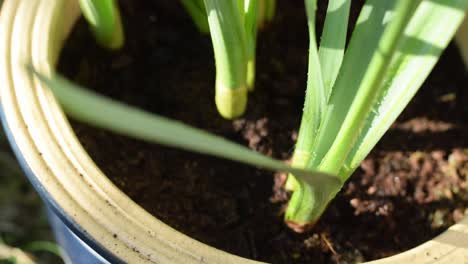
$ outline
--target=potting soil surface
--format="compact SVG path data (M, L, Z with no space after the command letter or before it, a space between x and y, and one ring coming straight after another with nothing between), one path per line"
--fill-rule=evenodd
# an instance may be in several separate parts
M319 222L312 230L299 235L283 224L283 215L289 196L282 188L286 175L216 158L146 143L72 121L73 126L80 140L93 159L111 180L136 202L165 223L198 240L228 252L249 258L274 263L355 263L389 256L408 249L434 237L463 216L468 205L468 108L467 75L456 47L451 44L417 95L332 202ZM112 98L211 132L278 159L287 160L291 157L300 121L306 87L308 39L303 1L279 1L275 19L263 28L258 37L256 90L250 93L247 112L243 117L230 121L219 117L214 102L215 67L210 37L199 33L178 1L138 1L126 0L120 2L126 35L126 45L122 51L109 52L97 47L84 21L79 22L67 43L60 62L60 70L73 80ZM326 2L319 1L319 26L323 20ZM359 9L357 2L353 1L352 21L356 19Z

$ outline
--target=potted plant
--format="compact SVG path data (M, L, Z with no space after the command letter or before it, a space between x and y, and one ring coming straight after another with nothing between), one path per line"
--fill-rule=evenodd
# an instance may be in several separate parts
M95 165L78 142L52 92L45 88L44 81L55 88L48 78L38 79L23 65L29 61L42 73L51 73L57 61L62 44L80 12L76 1L40 1L6 1L2 9L1 24L2 31L1 55L2 82L1 93L3 122L13 146L24 169L54 214L56 214L71 234L67 239L73 240L93 254L97 260L115 262L208 263L248 263L252 261L222 252L189 238L169 227L146 212L127 197L110 182ZM403 262L411 259L420 258L422 262L448 256L455 262L466 258L466 248L462 239L466 239L467 225L466 220L454 226L441 236L415 249L380 262ZM243 160L267 167L289 171L301 180L309 179L310 172L296 169L292 169L267 159L241 152L246 155ZM318 184L335 186L335 181L324 175ZM297 183L292 183L292 189L299 188ZM318 206L318 215L325 208ZM464 13L457 12L460 20ZM208 153L214 153L210 148L206 147ZM60 99L60 91L54 90ZM313 185L318 182L308 182ZM224 140L217 143L224 144Z

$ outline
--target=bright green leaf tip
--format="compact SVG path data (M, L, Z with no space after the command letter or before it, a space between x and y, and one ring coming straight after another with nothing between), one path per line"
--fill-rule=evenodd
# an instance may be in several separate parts
M208 14L208 18L215 59L216 69L215 102L220 115L227 119L232 119L238 117L244 113L247 103L247 85L246 85L248 57L247 50L247 38L243 20L245 17L244 13L243 2L236 1L214 0L205 0L204 3Z

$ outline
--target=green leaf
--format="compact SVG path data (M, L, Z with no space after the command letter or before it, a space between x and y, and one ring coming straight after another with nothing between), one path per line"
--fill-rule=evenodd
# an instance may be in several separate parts
M119 11L113 0L78 0L84 16L90 25L93 32L99 44L110 49L118 49L123 46L124 40L122 25Z
M354 99L356 95L361 82L370 62L379 42L389 18L393 13L393 8L396 0L367 0L361 11L343 60L343 62L336 80L327 106L326 111L318 132L317 137L312 149L313 153L307 167L312 168L317 168L334 141Z
M306 11L308 20L309 36L309 54L308 75L305 101L299 134L296 146L296 151L301 152L307 152L311 151L312 146L316 138L316 135L325 110L326 102L326 93L322 78L322 73L317 48L317 44L315 28L316 22L316 0L305 0Z
M468 0L453 0L444 2L428 0L424 0L409 23L405 31L405 36L393 60L385 80L385 90L377 100L376 107L370 114L363 129L340 174L344 176L352 173L400 114L420 87L435 65L444 49L445 49L463 20L468 6Z
M323 31L320 43L319 54L321 68L326 94L328 99L342 63L345 48L348 25L348 20L351 3L351 0L329 0Z
M205 33L209 33L209 29L208 20L204 5L203 0L180 0L183 6L192 18L197 27L200 32Z
M390 63L396 52L399 45L404 38L404 32L407 25L421 0L399 0L396 5L394 16L391 22L386 28L382 37L379 41L378 48L373 56L355 97L348 111L344 113L337 113L345 116L345 118L339 132L333 142L319 167L321 171L335 174L339 173L361 130L365 123L366 119L373 108L375 100L384 88L384 79L389 68Z
M73 118L95 126L146 141L219 157L271 170L289 172L293 173L312 186L320 186L324 194L329 189L335 189L342 184L336 177L315 171L292 168L281 162L253 151L245 147L229 141L223 138L186 125L180 122L171 120L121 103L82 88L59 76L48 77L36 71L32 66L28 66L29 70L40 80L50 88L67 113ZM320 201L328 198L319 193L316 198Z
M292 159L292 166L303 168L308 164L311 157L312 150L321 121L325 110L326 102L326 91L322 79L322 75L317 46L316 34L315 30L316 22L317 0L304 0L305 4L308 23L309 35L309 57L307 87L304 107L297 141ZM294 192L286 212L286 220L297 223L304 223L308 221L312 215L320 215L324 208L323 204L315 200L315 193L318 189L303 182L299 179L295 179L296 175L290 174L289 173L285 188ZM329 192L335 193L338 188L333 190Z

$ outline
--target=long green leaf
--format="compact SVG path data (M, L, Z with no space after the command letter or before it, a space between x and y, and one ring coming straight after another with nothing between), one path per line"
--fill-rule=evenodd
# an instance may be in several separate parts
M312 150L312 146L316 138L316 135L325 110L326 102L326 94L324 85L322 79L321 67L318 54L315 28L316 22L316 0L305 0L306 11L307 13L309 33L309 55L308 74L307 85L304 108L297 142L295 152L299 155L309 155Z
M204 33L208 33L209 29L208 20L204 5L203 0L180 0L183 6L192 18L192 19L199 30L200 32Z
M317 138L313 146L313 152L307 167L312 168L317 168L319 164L331 146L337 135L361 83L373 55L377 49L378 42L382 35L386 24L393 13L393 8L396 0L367 0L361 11L345 55L339 74L336 80L327 106L325 115L318 132Z
M247 64L246 83L250 91L254 89L255 80L256 62L257 25L258 5L258 0L245 0L244 5L244 24L246 36L247 56Z
M309 35L309 57L307 87L304 107L297 141L292 159L292 166L303 168L307 165L311 157L313 147L326 105L326 93L322 78L321 68L318 54L315 28L316 22L317 0L304 0L305 4L308 23ZM293 195L286 212L286 220L298 223L302 223L309 219L312 212L319 214L316 209L320 207L320 203L317 203L314 199L315 188L295 179L295 175L290 174L286 183L286 189L294 191Z
M447 1L445 5L429 0L424 0L411 20L405 32L405 38L398 48L398 51L390 67L385 84L385 92L378 98L377 107L369 116L363 129L340 174L344 177L352 173L400 114L420 87L435 65L441 53L446 47L464 18L468 5L468 0L455 0Z
M351 4L351 0L330 0L329 2L319 49L319 55L322 74L327 97L328 99L342 63L345 47L349 13Z
M204 0L206 10L208 14L208 19L214 51L216 66L216 87L215 100L219 113L224 117L230 119L240 116L245 110L247 102L247 88L246 84L247 64L247 49L244 25L243 22L243 9L240 0Z
M323 202L329 198L324 196L329 189L335 189L342 184L335 177L315 171L292 168L281 162L260 154L249 149L220 137L208 133L196 128L191 127L180 122L171 120L164 117L149 113L113 100L81 87L59 76L48 77L35 70L32 66L28 66L29 70L40 80L50 88L69 116L97 127L150 142L215 156L271 170L290 172L296 175L313 186L319 186L324 191L317 194L317 199Z
M355 98L352 103L338 134L319 167L321 171L337 174L339 173L361 130L365 123L366 119L374 106L375 100L384 88L384 80L390 65L390 63L396 52L399 45L404 38L404 32L407 25L421 0L399 0L396 5L394 17L389 25L385 30L384 34L379 42L378 48L374 54L361 84Z

